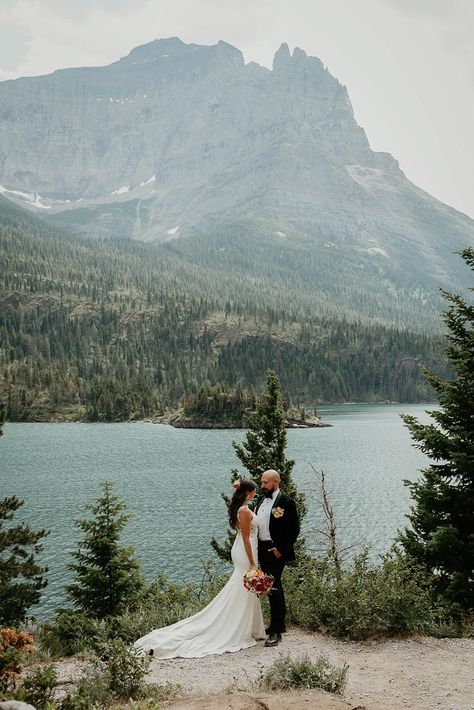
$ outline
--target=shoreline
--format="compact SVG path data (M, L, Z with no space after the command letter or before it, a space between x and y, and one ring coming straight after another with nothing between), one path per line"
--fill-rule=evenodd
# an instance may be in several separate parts
M18 421L6 419L5 424L124 424L140 424L147 423L171 426L175 428L181 428L201 430L224 430L229 429L244 430L248 427L230 423L203 422L199 423L183 420L179 423L173 423L172 418L178 416L178 412L174 411L163 415L138 419L106 421L87 421L81 418L69 418L60 415L50 418L34 418ZM321 410L326 407L367 406L417 406L425 405L429 407L436 406L440 403L431 401L409 402L386 401L370 402L352 402L341 402L325 403L317 405ZM327 428L334 425L326 422L320 417L310 415L305 422L288 417L285 429L291 429ZM307 405L311 407L315 405Z
M35 419L19 421L6 420L4 425L13 424L81 424L93 425L140 424L149 424L167 426L177 429L190 429L208 431L214 430L218 431L227 430L246 430L250 427L244 426L239 426L235 424L198 424L194 423L184 424L174 424L167 420L163 421L159 419L146 418L142 419L107 421L87 421L80 419L53 419L43 420ZM320 424L306 424L292 423L285 426L285 429L315 429L332 427L334 425L323 422Z

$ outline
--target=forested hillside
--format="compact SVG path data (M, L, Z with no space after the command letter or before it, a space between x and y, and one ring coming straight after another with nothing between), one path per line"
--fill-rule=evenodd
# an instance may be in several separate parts
M267 368L273 367L296 403L391 400L418 401L433 398L419 371L419 362L445 373L439 339L370 323L330 318L288 292L282 303L271 286L237 274L224 274L217 268L188 264L173 250L125 240L92 240L68 235L49 227L0 198L0 398L6 402L9 420L84 419L110 421L157 416L206 384L224 383L260 390Z

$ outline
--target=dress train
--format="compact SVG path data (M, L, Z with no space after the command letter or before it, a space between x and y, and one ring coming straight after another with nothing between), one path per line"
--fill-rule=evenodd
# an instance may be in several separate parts
M236 651L256 645L256 639L264 639L266 635L259 597L246 590L243 585L243 574L249 566L240 529L236 536L231 552L234 569L229 581L211 602L206 607L196 614L167 627L153 630L135 642L133 647L145 653L152 651L155 658L168 659L178 657L191 658ZM250 539L255 559L257 555L258 517L252 512Z

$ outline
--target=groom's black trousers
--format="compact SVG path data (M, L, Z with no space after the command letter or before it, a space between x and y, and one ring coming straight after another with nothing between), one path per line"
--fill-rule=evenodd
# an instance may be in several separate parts
M272 588L268 595L269 599L271 619L269 629L269 633L281 633L285 627L285 622L286 608L284 595L281 578L285 564L284 557L276 558L273 552L269 552L269 548L275 547L274 543L270 541L258 541L258 557L261 568L267 574L274 576L274 583Z

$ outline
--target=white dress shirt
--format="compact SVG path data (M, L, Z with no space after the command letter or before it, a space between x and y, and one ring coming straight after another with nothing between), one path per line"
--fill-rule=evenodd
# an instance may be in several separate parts
M271 512L274 502L280 492L278 488L273 493L271 498L265 497L259 507L257 515L258 515L258 538L262 541L271 541L270 528L269 530Z

